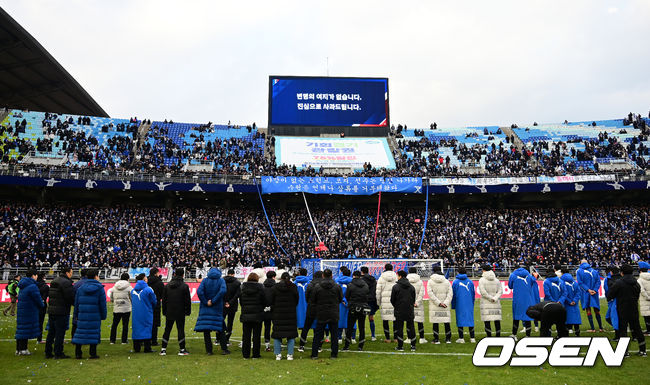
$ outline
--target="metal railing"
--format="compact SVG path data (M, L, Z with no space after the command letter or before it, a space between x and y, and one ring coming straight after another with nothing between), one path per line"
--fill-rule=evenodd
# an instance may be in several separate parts
M80 169L65 167L45 167L36 165L14 164L0 164L0 175L27 177L87 180L104 180L150 182L190 183L213 184L254 184L255 175L234 175L218 174L211 172L187 172L180 174L127 170L112 170ZM645 173L631 173L627 171L610 171L606 173L594 175L614 175L617 181L650 181L650 175ZM531 178L530 183L535 183L540 176L505 176L471 175L478 185L482 184L479 180L506 177L524 177ZM432 180L439 179L461 178L470 176L466 175L434 176L423 178Z

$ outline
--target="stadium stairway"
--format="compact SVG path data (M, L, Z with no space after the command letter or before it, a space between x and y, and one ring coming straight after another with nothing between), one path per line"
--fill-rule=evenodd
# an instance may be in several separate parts
M507 136L510 137L514 137L514 139L513 143L520 152L522 150L524 146L523 142L513 130L509 127L500 127L501 131Z
M140 146L141 148L142 143L144 143L146 136L148 133L151 127L151 123L147 123L146 120L142 120L140 125L138 129L138 138L136 142L134 144L133 153L135 154L139 154ZM131 162L131 163L135 162L135 158L134 156Z

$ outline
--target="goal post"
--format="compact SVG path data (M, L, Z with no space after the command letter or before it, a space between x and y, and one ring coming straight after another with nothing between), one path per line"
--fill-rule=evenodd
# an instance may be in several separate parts
M408 271L410 267L415 267L422 280L428 280L433 273L434 268L438 266L444 274L443 259L405 259L397 258L395 259L322 259L320 262L320 270L329 269L333 272L333 277L337 277L340 273L340 269L343 265L351 271L359 270L364 266L369 268L369 274L377 278L383 273L385 264L390 263L393 267L393 271L397 272L401 270Z

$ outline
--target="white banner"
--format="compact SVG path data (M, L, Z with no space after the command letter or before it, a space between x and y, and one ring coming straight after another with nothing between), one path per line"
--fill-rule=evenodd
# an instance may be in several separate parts
M364 163L369 163L375 168L395 169L395 162L390 151L386 138L322 138L300 137L287 137L277 136L275 144L275 151L277 165L285 164L291 166L295 166L299 169L309 166L316 168L322 167L331 168L352 168L356 170L362 169Z

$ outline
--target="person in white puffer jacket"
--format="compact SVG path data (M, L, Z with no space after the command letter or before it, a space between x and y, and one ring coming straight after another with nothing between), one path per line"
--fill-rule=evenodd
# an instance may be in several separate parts
M434 267L434 273L429 279L427 287L427 291L429 298L429 319L433 326L434 344L440 344L439 339L439 323L443 323L445 330L445 342L451 344L451 329L450 325L451 319L451 313L450 308L453 296L451 284L448 279L442 275L440 267Z
M393 286L397 283L397 275L393 270L393 266L389 263L385 265L385 270L377 281L376 292L377 302L380 307L380 312L383 323L384 334L386 344L391 342L390 326L389 321L395 321L394 310L390 300ZM394 342L397 342L397 337L395 334L395 330L393 330L393 336Z
M414 267L410 267L408 273L407 278L411 284L415 288L416 294L416 305L414 309L414 321L417 325L419 334L419 343L422 344L429 342L424 337L425 332L424 327L424 312L423 298L425 290L419 274L417 274L417 269ZM410 341L408 342L405 341L405 343L410 343Z
M495 332L496 336L500 338L501 329L502 311L501 309L500 298L503 293L501 282L497 278L490 265L486 265L482 266L483 272L482 276L479 280L480 307L480 314L485 326L485 330L488 337L492 337L492 331L490 322L494 320Z
M640 272L638 280L640 287L640 294L639 298L640 308L640 314L644 319L646 327L646 335L650 335L650 272L647 271L650 269L650 264L643 262L639 262L639 266Z
M132 309L131 298L130 294L132 289L129 279L130 278L128 273L122 273L121 278L112 288L108 290L108 295L113 305L113 318L110 335L110 343L114 344L116 341L117 328L121 320L122 323L122 329L121 340L122 344L127 344L129 321Z

